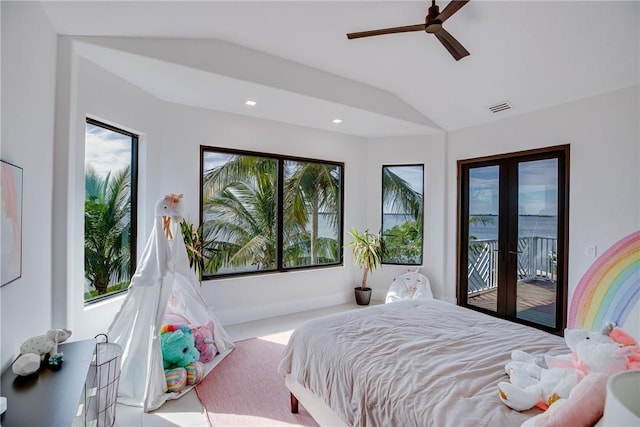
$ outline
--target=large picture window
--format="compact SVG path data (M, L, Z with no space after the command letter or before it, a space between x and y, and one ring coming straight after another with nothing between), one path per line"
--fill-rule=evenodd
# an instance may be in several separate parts
M85 126L85 149L84 264L85 282L84 297L85 303L94 302L115 294L126 291L132 274L135 270L136 226L137 156L138 136L118 128L87 118Z
M342 242L343 164L310 159L305 159L201 146L201 214L204 267L203 278L211 277L342 264Z
M423 197L424 165L391 165L393 166L382 166L382 236L385 248L382 261L386 264L421 265L423 258Z

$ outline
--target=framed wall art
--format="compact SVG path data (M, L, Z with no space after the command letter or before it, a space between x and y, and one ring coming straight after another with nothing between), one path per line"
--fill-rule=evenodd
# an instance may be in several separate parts
M1 173L0 178L0 200L1 248L1 258L0 273L1 277L0 286L3 286L21 277L22 261L22 204L23 170L19 167L7 162L0 160Z

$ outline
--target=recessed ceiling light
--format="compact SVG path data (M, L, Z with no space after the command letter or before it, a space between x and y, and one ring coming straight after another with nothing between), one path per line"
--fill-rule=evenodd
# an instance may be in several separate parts
M337 124L343 123L341 122L344 120L340 119L336 118L337 119L333 119L332 122L332 123Z
M256 105L256 101L250 100L248 100L244 103L249 106L254 106Z

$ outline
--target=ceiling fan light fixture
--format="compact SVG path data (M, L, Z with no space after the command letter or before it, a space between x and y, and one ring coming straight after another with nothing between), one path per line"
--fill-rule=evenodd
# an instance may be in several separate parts
M255 101L251 100L247 100L245 103L245 105L250 106L254 106L258 103Z
M434 34L442 30L442 23L438 21L434 21L426 26L425 31L430 34Z
M443 28L443 23L463 7L470 0L451 0L444 9L440 12L439 7L436 3L436 0L432 0L427 15L424 19L424 24L419 24L356 32L347 34L347 38L350 39L398 33L403 33L417 31L424 31L429 34L433 34L453 57L457 61L471 54L450 34Z
M343 123L341 122L344 120L337 118L336 118L332 120L332 123L337 124Z

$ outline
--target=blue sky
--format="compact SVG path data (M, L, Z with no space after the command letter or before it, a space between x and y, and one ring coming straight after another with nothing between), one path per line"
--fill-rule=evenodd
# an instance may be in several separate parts
M519 164L518 175L519 186L518 197L520 215L557 215L557 159L546 159L537 161L523 162ZM470 170L470 215L489 214L498 214L498 184L499 166L488 166L486 167L474 168Z
M409 166L403 165L397 166L387 166L389 170L398 176L406 181L411 187L415 191L423 195L424 170L422 165L413 165Z
M424 196L423 185L424 187L424 170L423 165L398 165L394 166L384 166L396 175L405 180L414 191ZM391 202L387 202L384 207L384 212L388 213L393 211L391 204Z
M85 148L85 165L89 164L95 169L99 176L103 177L110 171L119 170L131 163L131 137L87 123L86 125Z

